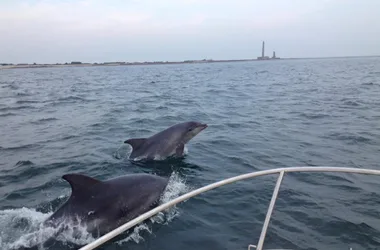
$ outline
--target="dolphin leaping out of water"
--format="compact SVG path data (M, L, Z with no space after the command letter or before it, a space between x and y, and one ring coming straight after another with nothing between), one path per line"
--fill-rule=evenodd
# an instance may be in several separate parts
M101 181L87 176L78 174L68 174L61 177L71 184L71 197L55 212L43 223L47 226L58 227L67 223L74 225L80 224L85 227L88 232L97 235L102 235L112 230L157 206L164 191L170 179L150 174L131 174L104 181Z
M203 124L198 122L191 121L174 125L152 136L147 138L132 138L123 142L132 146L132 151L129 158L134 159L138 158L155 159L159 158L160 159L166 158L170 156L175 156L179 157L183 156L185 144L188 142L200 132L208 127L207 124Z

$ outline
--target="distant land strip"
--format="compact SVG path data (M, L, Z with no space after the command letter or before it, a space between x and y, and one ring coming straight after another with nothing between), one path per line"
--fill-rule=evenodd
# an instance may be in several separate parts
M220 60L214 60L210 59L196 60L174 61L163 61L141 62L115 62L93 63L85 63L78 61L73 61L69 63L44 64L32 63L34 64L22 63L15 64L9 63L0 63L0 69L28 68L42 68L65 67L81 67L104 66L120 66L143 65L152 65L175 64L180 64L203 63L211 63L234 62L259 61L269 61L288 60L311 59L322 59L345 58L349 58L372 57L380 57L378 56L348 56L344 57L323 57L317 58L319 57L301 58L278 58L272 59L274 58L262 59L242 59Z
M203 60L196 60L174 61L164 61L142 62L115 62L93 63L83 63L78 61L74 61L70 63L66 63L62 64L63 63L49 64L39 64L35 63L31 64L23 63L16 64L0 63L0 69L24 68L39 68L62 67L79 67L102 66L119 66L142 65L151 65L174 64L179 64L202 63L206 63L229 62L234 62L253 61L258 59L248 59L226 60L209 60L205 59Z

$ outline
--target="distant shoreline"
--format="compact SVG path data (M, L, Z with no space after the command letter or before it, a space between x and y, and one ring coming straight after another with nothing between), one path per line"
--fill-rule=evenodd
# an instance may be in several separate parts
M89 63L75 62L60 64L61 63L51 64L35 64L37 63L29 64L12 64L0 63L0 70L3 69L40 68L48 68L71 67L83 67L106 66L123 66L146 65L163 65L170 64L168 65L177 64L188 64L211 63L236 62L259 61L275 61L290 60L313 59L324 59L345 58L380 57L380 56L347 56L345 57L323 57L317 58L319 57L303 58L279 58L271 59L273 58L265 59L251 59L217 60L206 60L208 59L200 60L196 60L174 61L164 61L142 62L116 62L94 63Z
M74 62L62 64L17 64L9 65L0 64L0 69L26 68L42 68L65 67L82 67L105 66L122 66L145 65L153 65L176 64L184 64L207 63L229 62L233 62L255 61L258 59L239 59L235 60L198 60L176 61L165 61L143 62L117 62L95 63L88 63Z

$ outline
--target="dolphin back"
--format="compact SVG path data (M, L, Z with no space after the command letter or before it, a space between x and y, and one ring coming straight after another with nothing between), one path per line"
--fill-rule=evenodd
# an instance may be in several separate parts
M181 137L183 133L182 128L177 124L155 134L148 138L132 138L123 142L128 144L132 147L132 151L129 158L132 159L139 157L143 157L149 159L154 159L156 156L161 157L165 157L169 156L174 153L176 148L178 144L181 140Z
M158 205L162 195L166 188L169 180L168 178L158 176L150 174L132 174L119 177L105 181L101 181L84 175L76 174L72 174L61 177L70 183L72 191L70 198L43 223L46 225L57 227L66 222L76 224L79 222L86 227L89 233L103 234L123 224Z
M207 124L203 124L198 122L191 121L175 124L170 127L147 138L132 138L123 142L132 146L132 151L129 157L131 159L140 158L140 157L148 159L164 159L173 155L181 157L183 154L185 144L188 142L201 131L207 127Z

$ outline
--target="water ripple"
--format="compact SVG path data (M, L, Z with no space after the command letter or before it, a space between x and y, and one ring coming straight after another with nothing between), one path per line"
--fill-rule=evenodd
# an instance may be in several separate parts
M3 70L0 85L0 194L1 248L17 243L24 244L27 237L34 237L30 232L22 233L21 227L31 230L66 199L71 190L61 176L71 172L82 173L101 179L111 178L122 174L142 172L170 176L175 172L193 189L226 178L249 172L280 167L307 165L314 166L325 165L379 169L380 137L380 87L380 58L282 60L270 62L256 62L116 67L80 67ZM265 248L330 249L380 249L380 217L378 209L380 202L380 183L373 177L330 173L325 174L292 173L285 175L265 242ZM173 221L150 228L106 245L104 249L121 249L128 247L143 249L153 246L158 249L236 249L257 243L275 183L275 176L263 176L208 192L179 206ZM184 158L159 162L132 162L125 158L130 149L121 142L128 138L149 136L176 123L196 119L210 126L187 145L187 153ZM63 243L53 244L50 249L66 249L74 244L75 240L66 239ZM17 235L22 236L17 242L11 240Z

